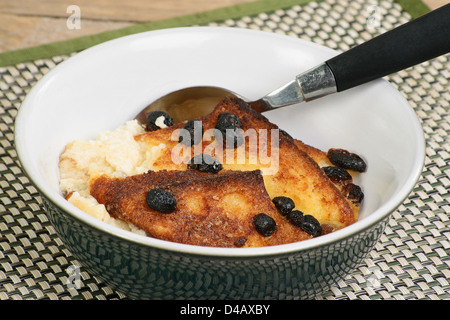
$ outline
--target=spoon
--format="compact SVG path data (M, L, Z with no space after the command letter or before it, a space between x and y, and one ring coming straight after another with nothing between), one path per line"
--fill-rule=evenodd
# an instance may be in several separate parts
M450 3L420 17L391 30L334 57L299 75L290 82L256 101L246 101L256 112L263 112L302 102L307 102L330 94L343 91L407 68L441 55L450 52ZM147 115L152 111L164 111L172 117L175 123L198 118L211 112L219 101L225 97L237 97L246 100L238 94L222 88L214 87L200 86L181 89L168 94L154 101L137 115L136 119L142 123L146 123Z

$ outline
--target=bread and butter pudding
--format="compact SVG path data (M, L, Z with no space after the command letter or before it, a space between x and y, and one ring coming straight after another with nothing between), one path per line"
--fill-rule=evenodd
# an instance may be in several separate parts
M360 204L363 199L363 192L353 181L353 176L366 170L366 163L357 155L338 148L324 152L295 139L249 107L244 101L236 98L224 98L210 114L195 120L174 124L169 115L161 113L151 115L145 128L134 120L113 131L100 134L95 141L75 141L68 144L60 158L60 186L67 200L82 210L104 221L126 229L160 239L194 245L224 247L255 247L284 244L308 239L338 230L357 221Z

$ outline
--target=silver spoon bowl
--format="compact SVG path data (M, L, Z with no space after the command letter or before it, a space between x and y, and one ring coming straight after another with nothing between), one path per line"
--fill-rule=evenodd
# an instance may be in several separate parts
M337 91L333 74L330 69L326 64L322 64L298 76L295 80L255 101L248 101L243 97L236 93L223 88L207 86L190 87L171 92L154 101L137 115L136 119L142 123L146 123L147 115L153 111L163 111L170 115L175 123L195 119L210 113L219 102L226 97L237 97L245 101L251 108L260 113L282 107L302 102L303 101L309 101Z
M237 97L237 95L227 90L217 87L199 86L197 87L190 87L171 92L161 97L142 110L136 117L137 120L142 123L146 123L146 120L149 113L153 111L163 111L171 116L175 123L183 122L183 121L195 119L210 113L219 102L226 97Z

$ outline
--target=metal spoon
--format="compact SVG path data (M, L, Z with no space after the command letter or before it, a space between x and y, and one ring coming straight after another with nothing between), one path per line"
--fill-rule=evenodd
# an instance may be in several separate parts
M450 3L444 6L385 33L336 56L317 66L299 75L292 81L256 101L246 101L256 112L263 112L286 106L309 101L334 93L343 91L396 72L444 54L450 52ZM164 111L171 115L175 123L200 117L209 113L221 99L228 96L244 98L237 94L222 88L201 86L182 89L168 94L153 102L136 116L139 121L146 123L147 114L157 110Z

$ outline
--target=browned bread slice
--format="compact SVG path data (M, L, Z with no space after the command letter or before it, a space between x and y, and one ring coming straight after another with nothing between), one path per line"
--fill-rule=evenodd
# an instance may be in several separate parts
M150 236L164 240L195 245L223 247L256 247L282 244L309 239L310 235L293 225L283 216L276 209L264 186L264 180L259 171L233 171L223 170L217 174L202 173L196 170L178 171L170 171L163 170L156 172L152 171L139 175L122 178L105 175L96 176L91 179L90 190L99 203L103 203L112 216L133 224L146 232ZM146 194L153 189L162 189L171 193L177 201L175 212L163 213L150 208L146 202ZM261 212L272 218L276 224L276 230L268 236L261 235L254 226L253 218Z

